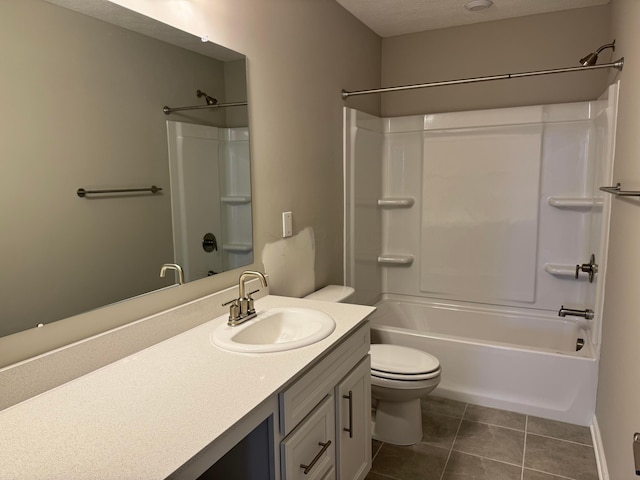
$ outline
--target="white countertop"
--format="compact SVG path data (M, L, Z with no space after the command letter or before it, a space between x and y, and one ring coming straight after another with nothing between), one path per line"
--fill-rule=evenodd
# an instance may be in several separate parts
M336 329L330 336L313 345L289 351L265 354L248 354L227 352L213 345L210 336L215 328L226 321L226 316L219 317L144 350L0 412L0 478L5 479L144 479L165 478L230 429L266 400L272 397L309 365L328 352L349 332L358 326L375 308L370 307L270 296L256 301L256 310L285 306L309 307L326 312L336 320Z

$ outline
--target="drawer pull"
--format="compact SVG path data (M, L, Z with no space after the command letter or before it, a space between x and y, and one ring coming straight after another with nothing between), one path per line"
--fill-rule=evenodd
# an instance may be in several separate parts
M318 445L323 447L310 463L311 464L307 465L302 464L299 466L305 470L303 472L306 476L320 458L326 451L332 443L330 439L325 443L319 442Z
M348 399L349 407L349 426L348 428L344 427L343 430L344 431L349 433L349 438L353 438L353 392L351 391L350 390L348 395L343 395L343 399Z

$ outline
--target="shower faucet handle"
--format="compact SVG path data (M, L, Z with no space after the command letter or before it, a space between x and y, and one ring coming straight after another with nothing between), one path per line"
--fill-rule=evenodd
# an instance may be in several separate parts
M590 262L585 264L580 265L576 265L575 278L578 279L580 271L588 273L590 283L593 283L594 276L598 270L598 266L595 262L595 255L591 254L590 258Z

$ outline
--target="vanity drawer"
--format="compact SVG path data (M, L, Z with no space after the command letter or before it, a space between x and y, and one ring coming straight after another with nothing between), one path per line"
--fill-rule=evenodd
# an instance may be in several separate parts
M286 436L300 423L327 394L331 394L336 384L356 365L368 354L370 347L370 329L368 321L361 326L345 341L326 357L310 370L306 372L290 387L279 394L280 414L280 430L282 435Z
M335 477L335 432L334 399L333 395L328 395L294 431L281 442L282 474L283 480L322 480Z

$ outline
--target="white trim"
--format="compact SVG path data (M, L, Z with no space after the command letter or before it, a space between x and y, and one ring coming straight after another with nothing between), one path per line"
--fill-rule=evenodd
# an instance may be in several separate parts
M602 439L597 419L597 418L594 414L593 423L590 428L593 442L598 474L600 480L610 480L610 478L606 461Z

